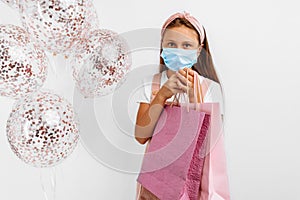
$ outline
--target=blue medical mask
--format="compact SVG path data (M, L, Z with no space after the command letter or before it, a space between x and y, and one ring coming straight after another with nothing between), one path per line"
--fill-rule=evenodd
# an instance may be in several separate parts
M165 64L170 70L177 71L184 68L191 68L197 61L197 49L191 50L187 50L179 48L163 48L163 50L161 54L161 56L163 59Z

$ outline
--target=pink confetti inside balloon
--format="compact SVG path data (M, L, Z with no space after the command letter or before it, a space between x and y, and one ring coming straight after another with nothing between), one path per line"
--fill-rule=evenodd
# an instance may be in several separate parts
M40 91L27 96L16 102L7 122L6 130L9 143L12 150L21 160L30 165L36 167L50 167L59 163L70 155L77 145L79 138L79 126L77 117L71 104L67 101L59 96L48 91Z
M76 50L71 61L71 64L73 68L73 76L76 82L76 86L84 97L89 98L104 96L111 93L125 80L125 76L129 71L131 67L131 57L128 51L128 45L124 38L111 30L101 29L91 32L87 39L82 39L80 44L75 48Z
M11 7L15 9L18 9L19 1L20 0L2 0L3 2L7 4Z
M0 95L17 99L29 93L34 92L41 88L46 79L47 73L47 59L45 53L30 41L28 33L21 28L17 26L11 25L0 25Z
M72 47L73 43L85 34L96 24L97 18L96 13L91 0L53 0L49 1L41 0L20 0L20 5L21 21L23 25L30 34L37 44L46 50L55 54L64 53Z

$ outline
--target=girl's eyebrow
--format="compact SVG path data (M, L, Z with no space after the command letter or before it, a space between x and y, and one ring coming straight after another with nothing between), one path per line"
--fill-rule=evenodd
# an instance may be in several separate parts
M195 43L193 41L187 40L188 41L183 41L183 43Z
M190 40L181 41L184 43L189 42L190 43L194 43L194 41ZM163 41L166 41L179 42L173 39L167 39Z
M195 42L190 40L186 40L181 42L183 44L188 44L186 43L193 45L195 45ZM166 42L172 42L177 43L178 41L171 39L167 39L163 41Z
M171 39L167 39L166 41L170 41L174 42L175 41Z

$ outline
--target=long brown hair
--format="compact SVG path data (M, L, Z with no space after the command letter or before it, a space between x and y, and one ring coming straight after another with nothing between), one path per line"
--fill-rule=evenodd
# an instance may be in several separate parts
M193 70L197 71L200 75L212 80L220 84L220 82L214 67L213 61L211 55L209 48L208 41L206 35L205 29L204 28L205 36L203 43L203 47L197 59L197 64L196 62L192 68ZM198 32L191 23L187 20L183 18L175 18L166 28L166 29L174 27L179 27L183 25L191 29L195 30L198 36L198 41L200 45L200 36ZM160 72L161 72L167 69L165 65L164 61L160 56ZM162 51L162 45L160 48L160 54Z

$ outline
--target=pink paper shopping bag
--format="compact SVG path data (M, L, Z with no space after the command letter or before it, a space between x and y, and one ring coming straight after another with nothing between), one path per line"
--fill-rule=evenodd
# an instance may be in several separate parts
M185 110L179 107L172 107L166 106L164 111L156 126L152 139L148 143L146 149L146 154L151 153L149 156L145 156L143 163L141 172L137 180L137 199L152 200L176 199L185 200L195 199L200 200L228 200L230 199L224 147L223 132L223 126L220 111L219 103L210 102L206 103L200 101L201 103L187 105L192 111L189 119L180 117L180 121L186 119L187 127L189 122L194 128L189 127L185 130L191 129L195 134L195 124L202 125L205 131L205 117L209 117L208 129L206 137L200 136L193 153L183 154L192 150L196 141L190 142L176 143L183 134L177 131L177 135L164 142L158 138L158 133L167 132L176 128L178 124L174 127L171 123L175 124L174 113L179 112L181 117L186 115ZM206 79L203 85L199 87L201 96L207 92L210 81ZM197 117L193 116L194 112L205 114L203 120L196 120ZM178 148L171 153L165 152L172 152L172 144L177 144ZM191 138L184 138L183 141L189 141L197 135L192 134ZM153 82L159 83L161 81L155 79L155 74ZM198 161L195 164L193 161L196 156ZM182 157L178 156L182 150ZM198 83L198 80L195 80L194 85ZM194 180L188 177L196 177ZM204 133L200 131L199 136ZM152 158L156 156L155 153L157 153L157 158ZM155 87L153 83L152 90ZM184 165L183 159L186 161ZM191 119L195 117L194 121ZM186 148L188 146L191 148Z
M187 109L183 107L175 106L172 107L167 105L164 110L157 124L146 154L145 154L141 170L137 180L142 186L148 190L159 199L166 200L179 200L184 193L188 195L190 199L197 199L201 180L201 174L204 158L200 156L200 151L208 129L210 117L208 114L194 110L187 111ZM147 196L150 196L147 192Z

